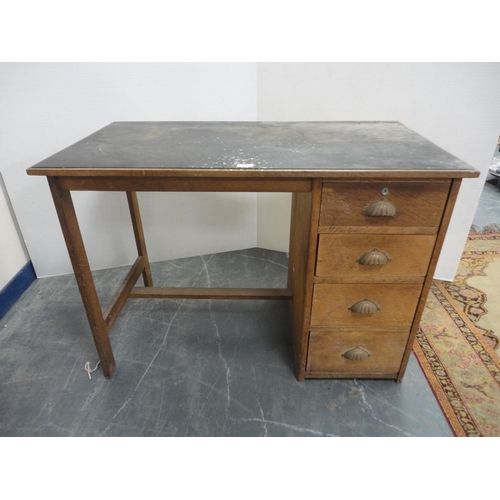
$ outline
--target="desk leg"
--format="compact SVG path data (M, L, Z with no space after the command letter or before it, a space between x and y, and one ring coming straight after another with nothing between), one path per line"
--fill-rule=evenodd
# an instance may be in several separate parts
M62 189L57 178L53 177L47 177L58 216L82 299L103 371L106 378L111 378L116 365L108 335L108 329L105 323L88 260L73 204L70 191Z
M126 192L129 206L138 254L143 257L144 265L143 278L145 287L152 287L153 283L145 241L137 196L137 192Z

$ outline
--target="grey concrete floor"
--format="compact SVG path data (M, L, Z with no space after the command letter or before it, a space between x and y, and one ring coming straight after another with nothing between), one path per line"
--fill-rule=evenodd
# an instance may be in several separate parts
M111 331L111 340L118 366L112 379L106 380L98 367L90 380L83 367L88 360L93 367L97 357L76 284L72 275L37 280L5 316L0 329L0 435L5 436L452 436L451 431L413 355L403 382L398 384L390 380L308 380L298 383L294 377L288 307L285 301L129 300ZM287 255L258 248L152 264L154 279L159 286L285 286L287 269ZM94 272L102 304L106 306L128 269L121 268Z
M402 384L383 380L309 380L299 383L294 378L287 303L278 301L129 300L111 332L111 340L117 361L117 369L112 379L106 380L98 367L90 380L83 367L87 361L95 365L97 357L74 277L60 276L36 280L1 321L0 328L0 436L452 436L451 432L413 354ZM152 264L156 284L167 286L285 286L287 255L258 248ZM500 192L493 177L485 184L473 224L480 229L500 222ZM94 272L102 305L106 306L129 268L120 268Z
M494 224L500 225L500 190L498 186L499 181L496 177L489 175L483 188L478 206L473 221L473 226L479 231Z

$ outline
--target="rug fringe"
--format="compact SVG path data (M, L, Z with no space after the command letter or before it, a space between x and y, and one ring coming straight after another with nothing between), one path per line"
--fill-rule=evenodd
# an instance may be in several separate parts
M469 232L475 234L479 233L482 234L496 233L500 233L500 224L494 223L493 224L489 224L481 228L473 224L471 227Z

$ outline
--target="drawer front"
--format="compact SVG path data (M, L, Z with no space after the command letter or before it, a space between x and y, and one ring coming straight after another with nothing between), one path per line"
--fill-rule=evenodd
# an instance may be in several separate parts
M407 327L411 326L423 284L399 284L375 283L371 284L363 283L361 284L314 284L311 320L311 326L340 326L361 327L396 326ZM349 308L366 299L375 304L377 311L370 313L355 312Z
M446 202L450 186L449 182L325 182L323 186L319 226L349 226L372 227L438 227ZM370 204L385 201L390 203L396 209L396 214L392 216L371 216L364 213ZM383 207L379 207L374 213L387 213Z
M409 334L409 330L404 329L395 331L367 330L310 332L306 371L312 373L364 373L368 374L387 373L395 373L399 371Z
M319 240L316 272L316 276L364 276L368 277L379 276L413 276L422 277L426 275L436 237L432 235L406 235L348 234L321 234Z

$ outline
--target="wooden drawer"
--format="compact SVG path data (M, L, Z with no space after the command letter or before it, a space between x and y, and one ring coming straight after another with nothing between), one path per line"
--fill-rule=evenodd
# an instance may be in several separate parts
M311 319L311 326L342 326L361 327L392 326L411 327L416 308L421 292L422 284L363 283L361 284L314 284ZM371 314L364 314L352 311L348 309L360 300L368 299L376 304L381 309Z
M367 330L352 330L338 330L315 332L310 332L306 371L312 373L334 373L350 375L354 374L358 375L395 374L399 371L410 331L406 329L387 331L381 329ZM364 359L348 359L345 353L352 349L361 349L357 357L369 356Z
M449 182L325 182L323 186L319 226L391 227L435 227L439 226L442 215L446 202L450 186ZM370 203L380 201L384 199L393 204L397 211L395 216L369 216L362 213Z
M435 241L435 235L395 235L373 234L321 234L319 240L316 272L316 276L392 276L418 276L422 277L426 275ZM378 249L391 260L383 265L364 265L357 261L365 254L364 260L369 260L367 253Z

